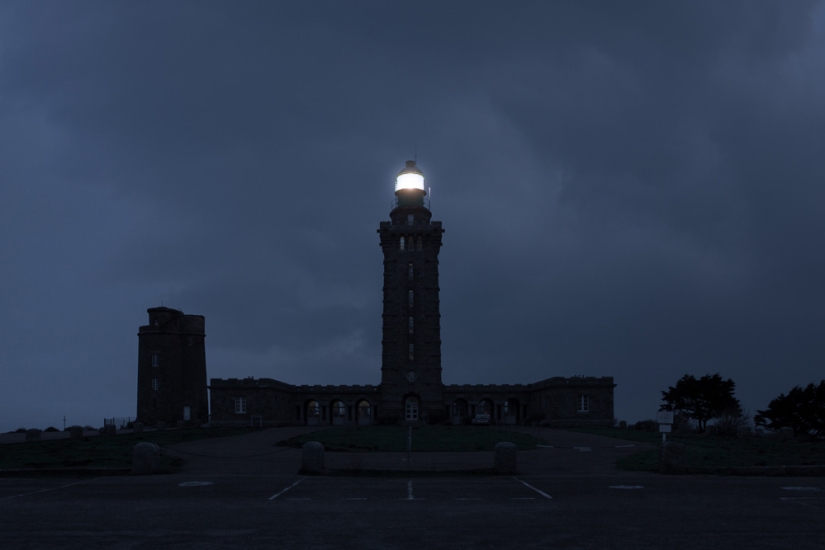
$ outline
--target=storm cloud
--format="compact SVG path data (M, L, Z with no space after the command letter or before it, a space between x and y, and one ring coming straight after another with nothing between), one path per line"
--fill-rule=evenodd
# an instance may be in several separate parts
M375 230L389 213L395 175L415 154L431 188L433 218L445 224L441 271L443 379L447 383L526 383L553 376L614 376L617 417L632 421L654 416L663 390L685 374L719 373L734 380L744 407L753 411L790 387L823 379L825 204L825 13L821 2L472 2L115 3L7 2L0 5L0 335L0 430L74 423L100 424L103 416L135 416L138 326L147 323L146 308L164 305L206 316L208 377L270 377L293 383L378 383L380 375L382 257Z

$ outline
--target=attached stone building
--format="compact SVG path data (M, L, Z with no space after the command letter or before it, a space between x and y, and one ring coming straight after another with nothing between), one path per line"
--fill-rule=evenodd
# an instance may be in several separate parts
M384 258L381 383L376 386L297 386L271 379L211 379L212 425L360 425L376 423L466 423L477 414L490 414L494 423L515 424L535 422L558 426L613 425L613 377L556 377L525 385L444 385L442 381L438 258L444 231L440 221L432 221L422 173L413 161L408 161L396 180L395 200L389 221L381 222L378 231Z

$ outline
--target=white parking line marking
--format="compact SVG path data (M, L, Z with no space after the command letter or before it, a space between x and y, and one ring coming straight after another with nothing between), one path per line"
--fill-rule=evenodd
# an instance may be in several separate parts
M780 500L794 502L798 504L812 507L816 508L820 508L822 507L811 504L807 502L803 502L801 501L812 500L820 501L825 499L816 497L780 497Z
M408 494L407 498L398 500L405 500L409 501L418 500L426 500L423 498L414 498L413 494L412 481L413 480L408 480Z
M784 487L780 488L784 490L795 491L818 492L820 491L820 489L816 487L794 486L788 486Z
M544 497L548 499L552 499L552 497L546 493L538 489L519 479L513 476L513 478L529 488L533 490Z
M579 452L592 451L592 448L590 447L572 447L575 449L581 451Z
M540 448L555 448L554 446L550 445L537 445L539 444L535 445Z
M57 487L43 489L26 493L0 498L0 501L5 500L21 497L44 492L60 489L68 487L75 485L89 482L94 480L85 480L83 481L77 482Z
M214 483L210 481L191 481L189 482L184 482L179 484L180 487L184 487L205 486L211 485Z
M304 480L307 478L305 477L298 480L294 483L291 486L287 487L278 493L269 498L270 501L275 499L281 495L285 493L292 488L296 486Z
M643 489L644 487L640 485L616 485L614 486L609 486L609 488L614 489Z

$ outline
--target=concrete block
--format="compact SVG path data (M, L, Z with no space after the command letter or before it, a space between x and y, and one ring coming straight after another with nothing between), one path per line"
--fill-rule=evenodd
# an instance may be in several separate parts
M686 458L685 445L673 442L666 442L661 449L659 465L659 469L661 473L684 473L686 469Z
M160 448L156 444L148 442L141 442L133 447L132 468L132 474L137 475L147 475L157 472L160 466Z
M71 439L82 439L83 437L83 433L84 431L82 427L78 426L74 426L69 429Z
M162 431L166 429L166 423L163 421L158 421L156 424L156 428L158 431Z
M26 441L42 441L42 431L39 429L27 429L26 432Z
M144 427L142 423L138 422L134 422L133 425L133 433L142 433Z
M495 445L494 468L497 473L515 473L517 470L517 448L512 442L500 442Z
M310 474L323 472L324 468L324 446L319 442L313 442L306 442L302 447L302 455L301 472Z

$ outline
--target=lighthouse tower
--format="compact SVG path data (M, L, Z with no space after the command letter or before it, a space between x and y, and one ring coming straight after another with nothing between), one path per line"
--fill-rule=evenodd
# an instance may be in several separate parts
M389 221L381 222L378 231L384 257L382 371L380 407L376 411L380 421L391 422L399 420L411 424L423 423L444 416L442 392L438 257L444 232L440 221L432 221L423 174L414 161L408 161L398 175L395 184L395 195Z

